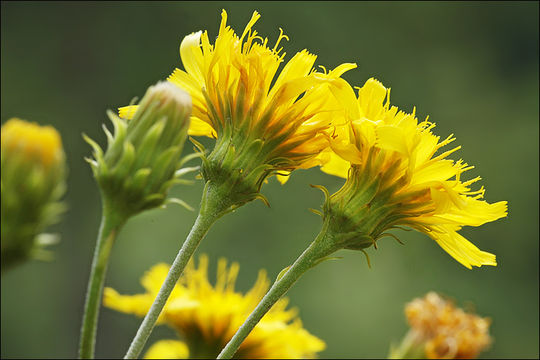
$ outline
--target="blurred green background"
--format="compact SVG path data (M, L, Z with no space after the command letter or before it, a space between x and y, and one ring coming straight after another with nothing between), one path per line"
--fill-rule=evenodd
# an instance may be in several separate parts
M62 241L55 248L56 260L51 263L32 261L3 275L1 285L1 354L3 358L71 358L76 356L85 290L100 217L99 193L84 157L90 155L90 147L81 138L83 132L104 145L105 137L100 124L109 124L104 111L124 105L181 65L178 51L181 38L194 31L207 28L212 40L217 34L222 7L229 12L229 23L240 33L256 8L263 16L255 28L274 42L281 26L292 41L284 44L288 59L303 47L319 55L317 63L331 68L343 62L358 62L359 68L344 75L346 79L359 86L372 75L392 89L392 103L410 112L415 104L420 119L428 115L437 124L436 133L444 137L453 132L463 149L456 154L477 167L467 175L482 176L488 202L509 200L509 217L477 228L465 228L462 233L482 249L496 254L500 266L466 270L425 235L413 232L399 232L405 247L388 238L380 243L378 250L370 249L372 270L360 252L341 251L342 260L324 263L306 274L289 293L292 305L298 307L306 329L326 341L328 349L319 356L343 358L386 357L390 341L398 342L408 329L402 310L405 303L433 289L454 298L461 305L472 302L480 315L492 317L493 346L482 357L539 358L538 139L539 129L538 2L397 2L273 2L252 4L248 2L1 2L1 122L13 116L55 126L62 134L70 171L66 201L70 207L60 224L49 230L61 233ZM252 286L259 268L266 268L272 278L293 260L318 233L322 221L307 209L321 206L323 195L307 184L320 184L335 192L344 181L314 169L298 171L284 187L273 179L262 188L272 207L254 201L217 222L197 252L210 254L213 274L218 257L224 256L241 264L237 289L244 291ZM122 293L140 293L139 277L156 262L171 262L197 214L174 206L141 214L128 223L115 244L106 283ZM96 357L122 357L141 320L105 308L100 315ZM175 187L171 193L196 207L203 187L199 180L194 185ZM171 330L160 326L149 341L174 336ZM185 154L192 151L191 143L186 145Z

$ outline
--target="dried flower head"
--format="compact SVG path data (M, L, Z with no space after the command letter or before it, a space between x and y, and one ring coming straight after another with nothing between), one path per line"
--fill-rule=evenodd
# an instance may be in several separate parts
M475 314L466 312L460 308L455 307L453 303L434 292L430 292L423 298L417 298L405 306L405 314L413 332L418 333L418 339L425 344L425 355L431 359L468 359L475 358L490 345L491 341L489 334L490 319L481 317Z

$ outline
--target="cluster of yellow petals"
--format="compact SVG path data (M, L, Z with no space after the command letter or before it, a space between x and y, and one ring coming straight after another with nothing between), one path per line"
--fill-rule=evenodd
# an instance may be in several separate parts
M232 127L235 132L243 131L246 136L263 140L270 147L268 159L287 158L296 163L289 169L306 168L321 164L313 158L329 145L320 131L328 128L332 121L332 110L328 105L332 80L338 78L345 72L356 67L356 64L343 64L331 71L318 72L313 68L316 56L305 50L299 52L288 61L278 75L278 70L285 54L281 52L280 41L288 38L282 30L273 48L268 46L268 39L260 37L252 27L261 16L255 11L240 37L227 24L227 13L223 10L219 33L214 44L210 43L208 32L201 31L185 36L180 47L181 59L185 70L176 69L167 80L187 91L192 96L193 110L189 134L213 137L220 137L226 127ZM136 105L119 108L121 117L131 118L136 110Z
M327 173L347 178L351 165L363 166L368 163L375 164L379 175L383 174L390 184L402 184L391 200L403 209L404 218L399 225L406 225L426 233L454 258L469 269L473 266L496 265L495 255L480 250L457 232L464 226L479 226L487 222L494 221L507 215L507 201L490 204L483 200L484 188L472 191L469 185L480 180L480 176L464 182L461 177L462 173L473 168L462 161L454 161L446 158L461 147L456 147L450 150L437 154L438 150L455 140L451 135L441 141L439 136L434 135L431 130L435 125L427 120L419 122L414 113L408 114L389 104L389 91L378 81L372 78L365 83L356 96L349 84L340 79L340 87L334 87L335 99L344 109L341 124L337 124L329 136L331 148L320 155L331 158L321 168Z
M232 263L228 268L226 259L220 259L218 263L216 286L210 284L207 273L208 259L204 254L199 260L198 269L191 260L174 289L157 323L165 323L178 331L188 345L189 351L178 341L169 340L157 343L149 349L148 357L163 358L188 351L192 355L214 358L227 343L265 294L269 287L269 282L264 271L260 271L254 286L245 295L234 290L239 267L238 263ZM304 329L295 309L287 309L288 299L281 299L273 307L242 344L235 356L239 358L311 358L325 348L325 343ZM146 314L155 298L169 270L169 265L159 264L150 269L143 277L141 283L146 290L145 294L131 295L121 295L111 288L106 288L104 294L104 305L122 312L134 314L142 317Z
M489 333L490 320L455 307L453 303L444 299L434 292L430 292L423 298L418 298L406 305L405 312L408 321L412 329L425 345L426 357L432 359L466 359L477 358L480 352L487 348L491 341Z
M42 165L44 169L48 169L53 165L61 162L64 156L63 154L61 138L58 132L51 126L41 126L33 122L29 122L16 118L12 118L3 125L1 131L1 148L2 152L11 156L21 156L33 163Z

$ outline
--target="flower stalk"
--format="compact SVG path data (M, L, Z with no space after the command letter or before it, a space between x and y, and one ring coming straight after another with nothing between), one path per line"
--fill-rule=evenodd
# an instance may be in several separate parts
M270 289L235 334L229 342L218 355L217 359L229 359L233 357L242 343L263 317L306 271L323 261L329 255L342 248L335 240L335 234L329 230L329 222L325 222L321 231L314 241L308 247L297 259L282 276L279 276Z
M108 144L105 152L92 140L85 136L86 141L92 146L94 159L88 159L100 189L103 207L102 220L91 270L81 332L79 354L80 358L93 358L98 317L107 266L114 241L123 224L131 217L141 212L171 203L184 204L180 199L167 199L168 191L173 184L182 182L179 178L191 170L181 168L185 161L191 157L180 158L189 125L189 118L191 114L191 100L188 94L172 85L162 82L148 89L132 119L128 121L124 120L109 112L109 116L114 126L114 135L105 128Z
M426 358L423 344L419 338L419 334L411 330L410 330L402 340L398 347L392 347L387 357L389 359L421 359Z
M170 268L169 272L148 312L142 322L124 358L127 359L133 359L138 357L142 351L175 285L182 274L188 262L194 253L201 241L215 221L225 214L231 211L232 204L228 200L228 196L224 193L219 191L220 188L213 186L209 181L206 182L202 197L200 210L194 224Z
M110 206L104 203L102 217L92 264L85 305L79 351L79 357L83 359L89 359L94 358L94 351L99 309L101 301L106 271L108 266L111 249L118 233L127 220L127 216L123 216L119 212L112 210Z

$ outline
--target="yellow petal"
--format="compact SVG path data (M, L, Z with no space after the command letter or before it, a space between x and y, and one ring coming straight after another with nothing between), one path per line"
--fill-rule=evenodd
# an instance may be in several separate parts
M330 158L321 168L322 171L328 174L344 178L346 179L348 176L348 174L351 164L350 162L343 159L343 158L332 152L327 152Z
M119 116L124 119L132 119L136 112L138 108L138 105L129 105L131 106L126 106L118 108Z
M203 31L199 31L186 36L182 41L180 47L180 54L182 62L187 73L194 77L199 83L204 84L204 79L203 75L201 71L201 65L203 61L203 55L202 51L200 47L200 39Z
M294 55L284 67L277 79L275 83L269 96L270 99L278 89L284 84L288 81L293 79L302 78L309 74L317 57L316 55L310 54L306 49Z
M148 350L145 355L144 359L187 359L189 356L189 350L186 344L180 341L172 340L162 340L153 344Z
M111 308L118 311L143 317L150 309L155 297L149 294L127 295L121 295L113 289L108 287L104 289L104 295L103 302L104 306Z
M206 122L200 119L193 116L192 115L190 125L188 130L188 134L192 136L205 136L213 138L217 137L217 135L214 129Z
M363 87L359 89L358 96L358 102L364 114L364 116L372 120L380 120L378 119L384 111L384 106L383 102L387 95L388 91L379 81L373 78L369 78L366 82Z
M181 88L189 93L192 98L194 104L202 105L206 104L202 93L201 84L196 81L194 77L184 71L179 69L175 69L171 75L166 79L170 82Z
M278 180L282 185L286 183L288 180L290 176L291 172L289 171L283 171L279 173L281 174L277 174L276 176Z
M335 77L336 78L341 77L344 73L357 67L357 63L344 63L334 68L336 69L331 70L328 75L331 77Z
M411 186L418 184L426 183L434 181L445 181L451 178L456 175L457 171L452 160L438 160L440 161L433 162L428 165L416 170L413 174L411 181Z
M141 279L141 283L146 290L151 294L157 294L159 291L169 271L169 266L164 263L160 263L155 265L147 271Z
M377 145L381 148L387 150L396 151L404 155L409 155L409 149L407 143L407 135L401 127L384 125L376 128L377 140Z
M455 227L447 226L434 227L434 231L429 232L428 235L432 238L450 255L456 260L471 270L473 265L479 267L483 265L487 265L496 266L496 255L482 251L462 236L455 231Z
M462 196L461 197L464 203L462 208L453 207L443 214L437 214L437 217L462 225L473 226L480 226L484 224L507 216L507 201L501 201L496 203L490 204L485 201Z

